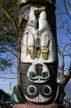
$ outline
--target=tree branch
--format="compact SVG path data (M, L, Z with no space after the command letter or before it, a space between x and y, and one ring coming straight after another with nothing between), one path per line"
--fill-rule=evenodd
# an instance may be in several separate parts
M69 80L71 76L71 62L70 65L69 69L66 76L65 74L64 76L64 56L59 47L58 45L58 50L62 63L61 67L62 73L61 74L60 83L63 87L63 89Z
M15 30L17 31L17 28L13 19L12 17L11 19L11 17L7 11L2 7L1 8L3 12L6 16L11 22L12 23Z
M67 74L68 75L64 75L62 80L60 80L61 86L62 84L64 88L65 87L71 77L71 63L68 71Z
M68 15L70 18L71 20L71 9L68 2L65 0L64 0L64 4Z
M62 74L60 75L64 75L64 56L59 47L58 45L58 52L60 56L61 62L61 66Z

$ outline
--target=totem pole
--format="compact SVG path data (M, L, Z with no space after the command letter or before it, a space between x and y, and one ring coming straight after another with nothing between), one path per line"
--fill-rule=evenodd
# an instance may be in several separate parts
M19 14L19 23L18 42L18 73L17 71L18 86L16 87L15 88L14 92L16 96L14 99L15 102L26 103L44 104L46 105L54 103L62 103L64 96L64 90L61 86L61 84L58 84L57 81L58 62L57 44L56 27L55 6L55 1L57 0L19 0L20 9Z

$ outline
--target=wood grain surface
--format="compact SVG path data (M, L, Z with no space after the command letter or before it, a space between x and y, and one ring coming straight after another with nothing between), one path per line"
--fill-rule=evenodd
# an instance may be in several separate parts
M47 105L43 105L45 104L41 105L37 104L28 103L26 104L14 104L12 108L65 108L63 105L54 103Z

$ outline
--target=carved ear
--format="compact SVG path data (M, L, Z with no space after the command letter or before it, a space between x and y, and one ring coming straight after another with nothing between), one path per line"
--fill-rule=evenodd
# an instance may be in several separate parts
M34 27L36 28L37 23L37 19L34 11L31 9L29 15L29 19L28 23Z
M39 19L39 30L42 30L47 24L46 16L46 12L44 11L43 10L40 14Z
M46 19L46 13L47 12L43 11L41 12L39 17L41 18L39 19Z
M42 11L40 14L39 19L39 30L44 30L42 29L49 31L48 30L50 31L50 29L51 31L50 26L47 19L47 15L46 11ZM47 29L45 29L45 28L46 28Z

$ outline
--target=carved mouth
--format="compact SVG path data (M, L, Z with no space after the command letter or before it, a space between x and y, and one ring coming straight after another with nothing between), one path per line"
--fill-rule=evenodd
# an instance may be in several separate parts
M47 98L43 97L40 93L39 96L36 97L32 99L25 95L24 95L26 99L32 102L38 103L42 103L50 101L53 97L52 95L50 98Z
M49 80L50 79L49 74L48 72L42 72L39 76L38 73L34 72L29 72L28 79L33 82L38 83L43 83Z
M28 78L31 82L38 83L44 83L48 81L50 79L48 77L44 77L46 78L39 76L38 76L34 78L32 77Z

